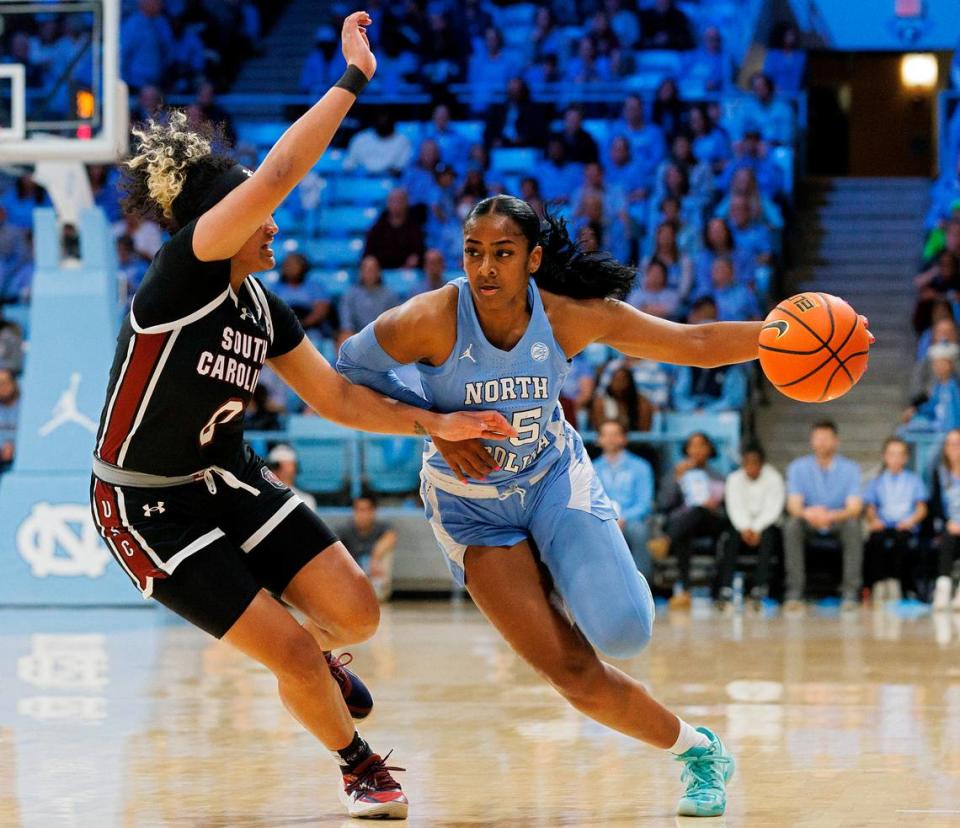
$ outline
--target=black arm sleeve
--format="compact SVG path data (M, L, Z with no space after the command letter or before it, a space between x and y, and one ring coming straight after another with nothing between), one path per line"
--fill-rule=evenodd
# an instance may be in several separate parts
M268 289L263 288L266 297L273 326L273 340L268 350L267 357L269 359L283 355L289 352L299 345L305 335L304 329L292 309L281 299Z
M137 326L143 328L173 323L186 318L213 302L228 289L230 276L230 259L207 262L197 259L192 249L192 239L196 224L195 220L181 228L163 245L154 258L132 302L132 313Z

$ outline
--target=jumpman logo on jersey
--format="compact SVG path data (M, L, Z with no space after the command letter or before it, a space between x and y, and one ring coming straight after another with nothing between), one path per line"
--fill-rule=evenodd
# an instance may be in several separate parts
M473 343L470 344L460 356L458 361L462 361L464 359L468 359L476 364L476 360L472 354Z
M77 395L82 375L76 372L71 375L68 388L62 392L53 409L53 417L38 430L40 436L45 437L58 428L70 422L76 423L95 435L98 427L91 419L78 410Z
M148 518L154 513L161 514L165 513L164 502L160 500L155 506L151 506L148 504L144 504L143 507L144 516Z

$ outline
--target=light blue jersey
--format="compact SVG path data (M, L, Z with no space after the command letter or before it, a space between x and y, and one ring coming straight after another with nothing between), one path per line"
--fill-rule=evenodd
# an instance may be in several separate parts
M496 410L512 423L519 435L506 441L483 441L502 470L488 475L487 481L496 485L540 478L566 450L565 421L559 401L559 394L571 366L555 338L538 290L532 278L527 289L532 314L525 334L509 352L491 345L481 328L467 279L462 277L452 282L458 290L456 346L441 366L418 365L424 395L433 409L442 412ZM450 468L428 439L423 460L433 469L453 477Z

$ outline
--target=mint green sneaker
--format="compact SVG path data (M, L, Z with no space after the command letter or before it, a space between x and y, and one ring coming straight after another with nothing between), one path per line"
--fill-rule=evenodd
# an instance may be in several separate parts
M704 734L711 742L710 748L695 747L674 758L685 765L681 775L681 780L686 786L685 792L678 802L677 814L682 816L705 817L713 817L723 815L726 807L726 794L725 785L732 778L736 764L718 736L705 727L697 727L697 731Z

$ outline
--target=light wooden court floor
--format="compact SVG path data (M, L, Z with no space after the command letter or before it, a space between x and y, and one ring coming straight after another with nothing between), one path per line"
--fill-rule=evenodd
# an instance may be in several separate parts
M468 603L397 603L385 609L381 630L372 642L355 649L356 666L375 692L377 710L362 730L373 746L409 770L400 776L411 800L410 826L503 826L960 826L960 617L912 617L866 609L847 617L813 611L803 618L661 614L650 650L623 665L687 720L717 728L739 760L725 819L680 820L673 816L681 769L668 756L613 733L573 712L509 651ZM193 826L254 828L363 825L345 818L335 797L335 764L281 709L270 674L158 610L70 611L0 610L0 826Z

